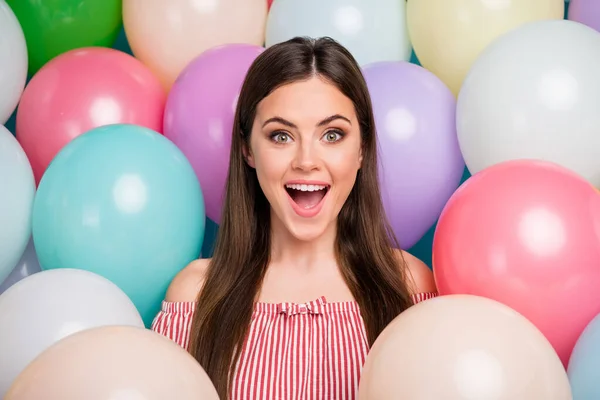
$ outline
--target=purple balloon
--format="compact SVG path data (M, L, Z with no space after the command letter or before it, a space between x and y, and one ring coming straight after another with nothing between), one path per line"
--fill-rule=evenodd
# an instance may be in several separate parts
M365 66L363 71L373 103L379 145L380 179L382 198L387 216L402 248L406 250L418 242L438 218L447 201L460 184L465 165L458 143L455 122L456 99L446 85L432 73L420 66L406 62L381 62Z
M251 64L265 48L248 44L227 44L207 50L190 62L177 79L170 91L165 108L164 133L187 157L195 171L200 183L205 201L206 215L215 222L219 223L229 162L232 130L236 104L243 81Z
M568 14L568 20L579 22L588 26L600 32L600 0L571 0L569 5Z

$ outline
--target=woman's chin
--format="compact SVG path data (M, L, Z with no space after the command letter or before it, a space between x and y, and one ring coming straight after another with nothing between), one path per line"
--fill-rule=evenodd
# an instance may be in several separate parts
M303 218L293 214L287 217L283 223L284 230L287 230L290 236L299 241L306 242L314 241L326 235L331 229L332 221L323 214L313 218Z

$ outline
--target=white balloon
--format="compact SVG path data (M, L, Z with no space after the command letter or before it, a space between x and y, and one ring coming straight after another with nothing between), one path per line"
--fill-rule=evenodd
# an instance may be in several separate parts
M331 37L347 48L361 65L382 61L409 61L412 49L408 34L406 20L406 2L395 0L275 0L271 5L266 28L266 46L269 47L297 36L307 36L315 38L326 36Z
M566 20L528 23L504 35L495 41L480 55L467 75L458 97L457 110L457 130L460 146L467 166L472 174L498 163L515 159L539 159L554 162L581 175L596 187L600 186L600 33L582 24Z
M129 297L110 281L92 272L74 269L54 269L36 273L21 280L6 290L0 297L0 398L3 398L13 381L32 360L57 341L74 333L96 327L115 325L140 327L144 328L143 320Z
M28 57L25 37L22 28L10 6L5 1L0 0L0 125L5 124L15 110L24 89L26 83L28 66Z
M4 281L15 267L23 255L32 232L32 211L36 190L34 174L27 155L13 134L1 124L0 126L0 282ZM0 85L0 98L3 93ZM0 44L2 39L0 35Z

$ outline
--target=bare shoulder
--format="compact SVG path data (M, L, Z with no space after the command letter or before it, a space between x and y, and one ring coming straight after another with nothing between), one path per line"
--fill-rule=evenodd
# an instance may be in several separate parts
M210 259L199 259L193 261L177 274L170 284L167 291L165 301L170 302L188 302L195 301L203 284Z
M420 259L405 251L399 250L395 250L401 263L403 260L407 268L407 278L409 281L409 285L414 293L435 293L437 290L433 274L429 267L422 261Z

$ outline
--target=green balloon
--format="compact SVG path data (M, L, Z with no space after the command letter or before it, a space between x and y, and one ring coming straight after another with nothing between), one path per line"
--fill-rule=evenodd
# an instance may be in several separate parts
M91 46L112 47L118 36L122 25L122 0L6 0L17 17L24 32L28 49L29 63L29 76L33 75L45 64L54 57L73 49Z

